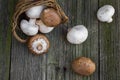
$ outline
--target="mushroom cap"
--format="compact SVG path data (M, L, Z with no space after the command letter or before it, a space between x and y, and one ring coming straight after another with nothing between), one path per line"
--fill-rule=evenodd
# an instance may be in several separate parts
M87 28L83 25L78 25L74 27L68 32L67 37L67 39L70 43L75 44L80 44L84 42L87 38L88 36L88 32Z
M73 71L79 74L84 76L88 76L94 73L96 69L96 65L95 64L91 59L84 57L80 57L76 59L72 62L72 67Z
M44 24L41 20L37 20L36 23L39 27L39 31L42 33L47 33L51 32L54 28L55 27L49 27Z
M112 18L113 14L114 16L115 11L114 7L110 5L105 5L99 9L97 13L97 16L100 21L104 22L108 22L109 23L113 21Z
M61 22L61 17L60 16L55 9L51 8L46 8L48 9L45 9L42 13L41 19L45 25L52 27L54 27L58 26Z
M26 15L30 18L39 18L41 13L45 7L46 6L40 5L42 6L35 6L26 11Z
M20 24L21 29L23 32L24 33L29 36L32 36L37 34L38 32L39 27L36 25L30 23L26 20L22 20Z
M35 36L30 38L28 42L28 47L31 52L37 55L40 55L45 53L49 51L48 50L50 46L49 39L48 41L47 37L41 34L39 34L35 35Z

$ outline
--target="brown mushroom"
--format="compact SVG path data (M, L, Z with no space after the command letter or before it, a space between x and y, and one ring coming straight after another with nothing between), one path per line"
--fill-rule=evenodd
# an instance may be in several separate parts
M48 41L47 37L41 34L39 34L35 35L35 36L30 38L28 42L28 47L32 53L39 55L43 54L44 53L48 52L48 50L50 46L49 39Z
M73 71L79 74L84 76L88 76L94 73L96 68L96 66L94 62L90 59L85 57L80 57L76 59L72 62L72 67Z
M55 9L51 8L46 8L48 9L45 9L42 13L41 19L45 25L49 26L54 27L58 26L61 22L61 17L60 16Z

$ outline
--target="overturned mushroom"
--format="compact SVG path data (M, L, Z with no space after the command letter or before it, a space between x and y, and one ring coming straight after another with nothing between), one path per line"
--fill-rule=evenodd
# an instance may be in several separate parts
M47 52L50 46L49 39L48 41L47 37L41 34L39 34L29 39L28 46L28 47L32 53L39 55L40 55Z
M24 33L29 36L33 36L37 34L38 32L39 27L36 25L35 24L36 19L30 19L29 23L27 20L22 20L20 24L21 29L23 32Z
M49 27L44 24L41 20L37 20L36 23L39 27L39 31L42 33L47 33L51 32L54 28L55 27Z
M35 18L39 18L41 13L45 7L46 6L35 6L26 11L26 15L30 18L37 19Z
M112 16L114 15L115 11L114 7L110 5L106 5L102 7L98 10L97 15L98 19L102 22L112 23L111 22L113 21Z
M41 19L45 25L52 27L54 27L58 26L61 22L61 17L60 16L55 9L51 8L46 8L48 9L43 10L41 17Z

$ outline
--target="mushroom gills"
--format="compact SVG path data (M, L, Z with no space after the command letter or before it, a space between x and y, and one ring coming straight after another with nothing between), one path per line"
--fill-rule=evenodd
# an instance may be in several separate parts
M34 40L33 44L32 42L32 47L33 51L39 54L40 54L47 50L47 44L45 40L41 38L36 39L38 40Z

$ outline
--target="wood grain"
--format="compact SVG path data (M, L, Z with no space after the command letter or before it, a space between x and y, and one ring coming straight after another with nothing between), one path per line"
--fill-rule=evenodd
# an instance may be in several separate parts
M54 31L49 34L45 34L48 38L50 40L51 46L48 53L44 55L40 56L36 56L34 55L28 50L27 45L23 44L22 44L16 40L13 36L11 36L11 21L14 10L16 3L19 0L0 0L0 28L1 26L0 33L0 80L120 80L120 58L119 60L120 53L119 55L120 49L120 40L119 42L120 36L120 27L119 29L120 21L120 1L118 0L65 0L57 0L58 2L64 10L65 12L69 17L69 21L66 25L61 25L55 29L54 30ZM92 59L96 64L96 71L93 75L86 77L85 77L78 75L72 71L71 66L71 62L76 58L80 56L84 56ZM89 37L88 38L83 44L79 45L73 45L69 43L66 39L66 36L68 29L78 24L81 25L85 25L88 29L89 33ZM113 22L109 24L107 23L103 23L98 21L96 15L98 8L106 4L110 4L113 5L116 10L116 12L113 18L114 20Z
M100 45L100 80L119 80L120 78L120 74L119 70L120 68L119 59L120 61L119 56L120 56L119 51L119 46L120 46L119 42L120 36L119 37L120 32L119 29L120 31L119 24L119 18L120 20L119 13L120 15L119 9L120 11L119 7L120 9L119 4L120 6L119 0L99 0L99 7L100 7L105 4L108 4L113 5L116 10L116 12L114 16L113 17L114 21L113 22L109 24L105 23L100 23L99 26L99 30L100 36L99 34L100 40L99 39Z
M5 1L1 0L0 1L0 80L9 80L9 76L10 78L9 73L10 69L9 71L10 67L10 58L11 44L11 24L10 26L11 22L11 18L13 17L11 17L13 14L13 10L14 4L13 6L14 1L12 0L8 0L10 1L4 0Z
M51 47L49 51L46 55L40 56L35 56L30 53L25 45L21 44L14 39L12 40L12 44L11 71L11 80L27 80L25 79L34 80L76 80L83 79L87 80L90 79L94 80L98 80L98 68L99 62L98 47L98 21L96 21L96 16L95 16L97 8L98 8L98 2L97 0L91 1L88 0L87 2L83 0L69 0L71 1L63 0L58 0L59 3L65 11L69 17L70 19L69 23L65 25L61 25L57 28L51 33L45 35L49 38L51 45ZM78 75L71 70L71 64L72 60L80 56L85 56L90 58L94 61L95 61L97 65L97 69L94 75L93 75L89 77L83 77ZM72 45L66 40L66 36L68 28L71 28L78 24L84 25L88 28L89 32L89 36L88 40L84 43L80 45Z

